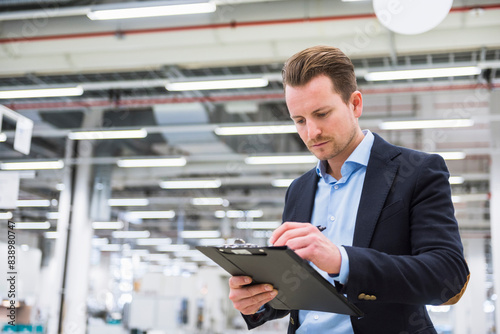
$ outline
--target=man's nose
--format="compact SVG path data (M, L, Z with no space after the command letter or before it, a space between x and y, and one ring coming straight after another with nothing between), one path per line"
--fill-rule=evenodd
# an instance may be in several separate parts
M314 139L320 135L321 134L321 130L319 126L314 122L308 122L308 135L310 139Z

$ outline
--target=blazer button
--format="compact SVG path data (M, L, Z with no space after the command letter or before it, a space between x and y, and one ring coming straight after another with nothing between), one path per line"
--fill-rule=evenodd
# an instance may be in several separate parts
M362 293L358 295L358 300L365 300L366 296L366 294Z
M369 301L373 301L377 299L376 296L372 295L364 295L363 298L364 300Z

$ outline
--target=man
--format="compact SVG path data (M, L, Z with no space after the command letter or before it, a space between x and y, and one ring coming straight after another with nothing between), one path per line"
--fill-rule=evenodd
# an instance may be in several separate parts
M285 64L283 70L286 103L299 135L312 153L320 160L316 168L296 179L287 191L282 225L273 232L270 241L275 246L286 245L311 264L366 315L360 318L337 314L302 310L286 311L273 309L267 303L278 294L270 284L250 285L251 277L235 276L230 278L230 298L236 308L243 314L249 328L257 327L267 321L290 314L289 333L357 333L383 334L398 333L436 333L424 305L455 304L464 292L469 276L452 204L448 170L441 157L391 145L375 134L360 129L358 122L363 106L362 94L357 90L354 68L349 58L335 47L317 46L301 51L290 58ZM315 225L327 226L322 233Z

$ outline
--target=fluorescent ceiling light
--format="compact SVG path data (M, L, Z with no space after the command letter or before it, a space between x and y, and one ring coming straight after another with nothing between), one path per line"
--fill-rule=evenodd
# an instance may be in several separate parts
M273 187L289 187L291 183L292 183L294 179L275 179L274 181L273 179L271 183Z
M442 151L444 152L430 152L428 153L441 155L443 159L448 160L460 160L465 159L466 155L466 153L461 151L454 151L446 152Z
M446 313L450 311L451 309L450 305L446 305L440 306L441 305L436 306L430 305L426 305L426 309L430 312L435 313ZM484 312L489 312L485 310Z
M221 180L217 179L210 180L181 180L163 181L159 184L161 188L168 189L196 189L215 188L219 188L221 185Z
M46 216L48 220L49 219L53 219L54 220L59 219L60 215L59 212L47 212Z
M144 231L116 231L112 232L112 236L115 238L147 238L150 236L150 232L146 230Z
M36 89L14 90L0 90L0 99L30 98L51 97L74 96L78 96L82 95L84 91L81 86L74 87L54 88Z
M109 252L117 251L121 251L122 247L122 245L120 244L107 244L99 247L100 251L111 251Z
M281 225L281 221L248 221L250 222L244 221L240 221L242 222L237 222L236 227L239 229L275 229Z
M271 236L273 232L269 230L256 230L252 232L252 236L255 238L264 238L269 239Z
M123 253L124 258L125 257L134 256L145 256L149 254L149 251L145 249L125 249ZM139 239L136 241L142 240L144 239Z
M172 239L170 238L148 238L146 239L138 239L136 243L138 245L145 245L149 246L154 245L152 246L164 245L168 245L172 243Z
M0 212L0 219L11 219L13 216L11 212Z
M183 15L192 14L211 13L216 11L216 4L208 2L206 3L200 3L175 5L140 7L91 11L87 15L87 17L92 20L110 20L119 19L140 18L160 16Z
M216 210L214 214L216 218L222 218L226 217L226 212L222 210Z
M207 197L203 197L205 198L192 198L191 200L191 204L196 205L227 205L228 203L228 201L222 198L212 197L214 198Z
M149 250L140 249L136 249L134 250L130 250L130 255L134 254L132 252L132 251L136 251L134 255L138 255L145 260L151 260L157 258L158 260L163 259L161 260L168 258L167 256L166 258L166 254L150 253Z
M168 211L131 211L126 213L126 218L129 219L167 219L174 218L175 216L175 211L171 210L166 210Z
M285 156L259 156L249 157L245 158L245 163L248 164L288 164L309 163L317 163L318 159L312 155L299 155L295 156L287 155Z
M241 218L245 217L245 211L237 210L227 210L229 211L225 212L225 216L229 218Z
M203 246L220 246L224 244L227 244L226 240L222 238L210 238L206 239L201 239L198 241L198 245Z
M15 222L14 224L14 228L17 229L49 229L51 225L49 225L51 224L47 221L43 222Z
M115 221L106 222L102 221L104 222L93 222L92 225L93 229L120 229L124 227L124 226L123 222L118 221L114 222Z
M460 176L450 176L449 179L450 184L463 184L464 182L464 177Z
M248 210L250 211L246 211L246 217L257 218L259 218L263 216L263 211L261 210Z
M180 251L184 250L188 250L190 249L189 245L183 244L172 244L168 245L158 245L160 246L156 247L157 251L170 252Z
M17 207L49 207L51 204L50 200L17 200Z
M203 90L228 89L247 88L253 88L264 87L268 85L268 80L264 78L253 78L249 79L230 79L222 80L200 81L178 82L170 82L165 85L166 89L170 91L180 91Z
M432 78L441 77L462 76L477 75L481 73L481 68L474 66L469 66L467 67L439 68L429 69L399 70L401 71L390 71L372 72L365 74L365 80L370 81L401 80L410 79Z
M5 133L0 133L0 142L5 142L7 139L7 137Z
M479 193L477 194L473 194L453 195L452 198L452 202L455 203L468 202L481 201L485 201L489 200L489 194L483 193Z
M159 158L151 159L122 159L117 161L117 165L120 167L130 168L139 167L167 167L186 166L186 159L182 157L180 158L167 158L163 159Z
M4 162L0 164L0 169L5 170L30 170L53 169L62 169L64 166L64 162L61 160L57 160L55 161L38 161L8 162Z
M195 256L201 254L198 250L194 249L190 250L179 251L175 252L174 255L176 257L188 257Z
M434 120L419 120L397 121L389 121L383 122L379 124L379 128L383 130L394 130L417 129L443 128L469 127L474 125L474 121L471 119L436 119Z
M107 245L109 242L110 241L106 238L92 238L91 243L94 246L98 246Z
M126 139L145 138L148 134L145 129L138 129L134 130L121 130L89 131L78 131L72 132L68 134L68 138L74 140L94 140L117 139Z
M150 261L159 261L170 260L167 254L146 254L148 255L144 255L145 260Z
M108 199L108 205L111 206L145 206L149 205L149 200L146 198L124 198L118 199Z
M218 127L214 130L215 134L222 136L237 135L251 135L272 134L276 134L297 133L296 126L294 125L269 125L267 126L248 126Z
M225 211L221 210L217 210L215 213L215 217L220 218L228 217L229 218L245 218L243 217L259 218L263 216L263 211L261 210L250 210L246 211L240 210L231 210Z
M221 234L221 232L216 230L202 230L198 231L181 231L181 237L184 238L220 238Z
M59 235L60 234L56 231L49 231L44 233L44 237L47 239L57 239Z

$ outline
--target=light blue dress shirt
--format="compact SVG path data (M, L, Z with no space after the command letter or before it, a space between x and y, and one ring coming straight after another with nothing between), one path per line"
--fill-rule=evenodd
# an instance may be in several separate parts
M368 130L363 130L365 137L341 167L342 178L338 180L326 173L326 161L319 161L316 169L319 179L311 221L312 225L327 226L323 232L331 241L339 247L342 257L341 269L339 275L334 278L310 263L323 277L333 284L334 280L343 284L347 283L349 272L349 260L343 245L352 246L356 218L367 166L374 139L373 134ZM333 328L336 334L354 334L349 316L340 314L300 310L299 315L300 326L296 334L311 334L332 333Z

